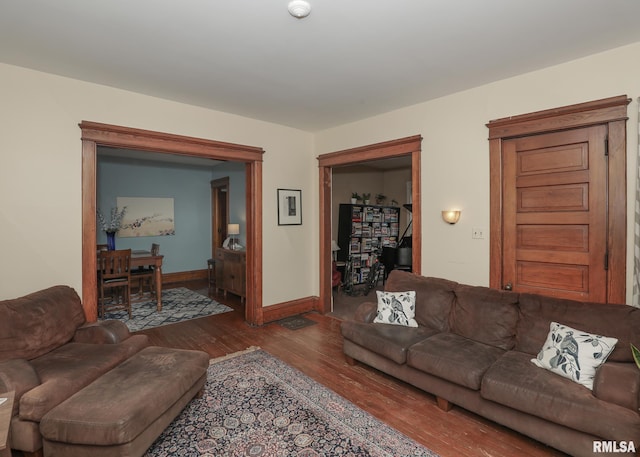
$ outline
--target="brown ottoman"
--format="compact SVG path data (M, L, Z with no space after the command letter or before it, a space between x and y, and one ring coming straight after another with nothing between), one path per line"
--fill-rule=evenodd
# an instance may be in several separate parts
M44 456L87 457L142 456L153 442L190 401L203 388L210 357L206 352L155 347L148 347L134 355L53 409L42 418L40 428L44 444Z

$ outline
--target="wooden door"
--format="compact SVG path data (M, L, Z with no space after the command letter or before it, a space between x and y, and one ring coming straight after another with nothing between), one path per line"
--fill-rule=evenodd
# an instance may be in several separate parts
M608 190L606 185L607 159L605 153L607 126L600 125L562 132L536 135L508 140L503 144L504 188L504 238L503 273L506 288L522 292L529 292L573 299L606 302L607 234L606 226Z
M598 302L624 303L626 299L626 110L631 99L622 95L614 97L494 120L488 123L490 155L490 287Z
M211 181L211 202L212 206L211 210L212 220L212 258L215 258L215 249L221 247L227 236L227 228L229 220L228 214L229 208L229 177L223 178Z

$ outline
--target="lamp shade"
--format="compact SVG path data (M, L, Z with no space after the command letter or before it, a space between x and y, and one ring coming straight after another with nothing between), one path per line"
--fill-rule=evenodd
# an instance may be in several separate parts
M239 224L228 224L227 230L227 234L230 235L239 235L240 231Z

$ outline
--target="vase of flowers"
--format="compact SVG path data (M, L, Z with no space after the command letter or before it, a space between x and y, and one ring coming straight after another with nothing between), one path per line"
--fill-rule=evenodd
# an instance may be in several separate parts
M121 227L123 218L126 211L126 207L124 207L120 210L116 207L111 209L110 218L108 223L99 209L97 212L98 221L102 229L106 233L107 239L107 250L115 250L115 235Z

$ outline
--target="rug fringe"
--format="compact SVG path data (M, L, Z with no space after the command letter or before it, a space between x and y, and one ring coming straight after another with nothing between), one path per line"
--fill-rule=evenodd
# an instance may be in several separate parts
M257 350L261 350L262 349L258 346L251 346L246 349L229 354L215 358L210 360L209 364L211 365L220 362L233 358L240 356L247 353L253 352Z

